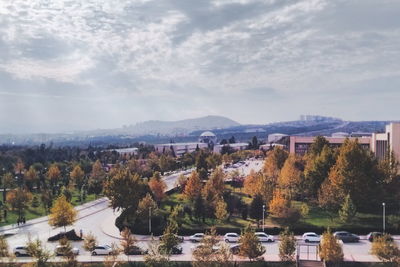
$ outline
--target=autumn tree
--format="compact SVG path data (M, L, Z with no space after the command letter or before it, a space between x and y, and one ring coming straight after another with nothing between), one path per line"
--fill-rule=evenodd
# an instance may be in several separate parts
M88 182L88 186L89 192L93 193L96 195L100 194L103 188L103 184L106 175L102 165L100 161L98 159L92 166L92 170L89 177Z
M359 144L357 140L351 141L347 138L340 149L336 163L332 168L329 174L329 185L334 193L339 203L337 203L339 207L342 205L346 195L349 194L356 207L362 210L369 210L374 204L379 202L381 191L381 187L378 185L382 184L381 177L378 168L378 164L370 152L362 148ZM323 194L326 192L320 192Z
M325 233L323 233L320 245L320 249L319 253L321 259L329 263L335 264L339 266L341 266L339 264L343 261L343 257L344 257L342 248L338 241L331 232L329 228Z
M84 236L83 248L88 251L91 252L94 250L97 245L97 238L90 232Z
M68 267L75 267L79 264L78 263L76 259L77 258L73 250L73 248L71 243L72 242L68 240L67 237L63 237L63 238L59 240L59 243L60 247L58 251L57 249L57 253L60 253L65 260Z
M202 184L198 174L196 171L193 171L190 175L184 190L184 194L186 198L193 202L196 198L198 196L201 194Z
M34 264L38 267L42 267L45 266L48 261L52 256L52 255L43 245L41 241L37 238L38 239L34 240L29 239L26 245L26 249L29 255L35 259L36 259L36 263Z
M343 222L347 223L352 221L357 212L357 210L349 194L347 194L345 198L344 202L340 210L339 211L339 217Z
M217 202L215 210L215 216L218 220L223 221L227 219L228 218L227 205L223 198L220 198Z
M84 183L85 174L83 170L81 168L79 164L77 164L70 173L70 176L72 180L72 185L73 183L80 192Z
M0 257L9 257L9 246L7 240L4 235L0 235Z
M296 240L294 235L293 232L289 231L289 228L286 227L284 231L280 233L280 237L281 241L279 245L279 256L282 262L283 261L290 262L294 261L295 257L296 247Z
M17 211L18 213L18 218L20 221L22 217L26 208L28 208L30 202L32 198L32 194L26 190L21 188L17 188L8 192L7 197L7 203L9 203L12 209Z
M46 176L47 174L47 177L50 182L51 186L54 186L58 182L61 177L61 172L57 165L56 164L52 164L48 170Z
M3 191L2 189L3 197L3 206L5 207L5 206L7 203L7 190L9 190L13 188L15 184L14 185L14 180L13 175L9 172L8 172L3 175L1 183L2 185ZM6 221L7 221L7 210L4 208L3 211L3 216Z
M264 164L263 169L263 173L272 180L276 180L278 178L280 171L282 168L288 156L288 154L286 151L279 147L274 147L274 149L273 150L268 152Z
M167 227L166 227L160 240L160 251L163 253L167 255L171 255L172 253L173 248L177 246L179 242L179 240L177 235L178 229L178 225L173 214L172 213L168 221Z
M238 242L241 244L239 252L239 255L250 259L250 261L264 254L265 250L264 248L259 241L258 237L255 234L254 230L251 229L250 225L249 225L243 230Z
M329 142L325 137L321 136L318 136L314 138L313 142L310 147L307 153L313 157L320 155L325 147L329 146Z
M272 199L269 204L269 210L272 216L279 218L283 217L284 215L290 207L291 205L290 200L284 195L282 191L278 189L274 191L274 194Z
M389 235L385 235L381 237L377 237L373 240L370 253L375 256L380 260L384 262L388 262L400 264L400 250L395 242L391 239Z
M30 166L29 170L24 174L25 179L27 187L28 187L31 192L33 189L34 183L36 183L39 177L38 178L38 174L36 170L33 166Z
M278 180L278 187L288 192L290 199L295 198L302 190L302 184L303 180L301 166L300 168L301 163L298 160L295 155L289 155L284 164L281 170Z
M243 188L245 193L253 197L257 195L262 195L263 191L264 183L263 175L260 173L256 172L252 169L245 179L244 182L244 186Z
M73 206L69 203L64 195L60 195L56 200L52 208L51 209L51 213L49 216L49 225L53 226L54 227L64 227L64 231L66 231L66 226L71 225L76 221L77 216L77 212Z
M156 201L159 203L165 196L165 190L167 189L167 185L166 184L162 179L159 173L157 172L155 172L153 176L150 180L148 184L150 189L152 192L154 196Z

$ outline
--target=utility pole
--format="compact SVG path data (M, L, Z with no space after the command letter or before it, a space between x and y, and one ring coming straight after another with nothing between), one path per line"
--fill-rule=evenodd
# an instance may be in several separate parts
M149 208L149 232L151 235L151 205Z
M262 229L264 233L265 218L265 205L263 205L262 216Z
M383 233L385 233L385 203L382 203L383 209Z

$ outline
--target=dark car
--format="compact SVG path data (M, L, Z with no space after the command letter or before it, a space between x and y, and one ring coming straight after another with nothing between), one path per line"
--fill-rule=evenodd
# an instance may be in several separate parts
M173 247L171 251L171 254L175 255L182 254L183 250L184 249L180 246L178 245L174 247ZM165 252L165 249L163 245L160 245L159 248L158 248L161 253Z
M333 234L335 237L336 238L340 240L344 243L351 242L359 242L360 240L359 236L356 235L348 232L346 231L338 231Z
M372 242L378 237L386 236L381 232L372 232L367 235L367 239L371 242ZM387 233L386 237L388 241L393 241L393 238L389 235Z
M137 246L133 246L129 249L130 250L125 252L126 255L144 255L148 253L148 250L145 250Z
M240 248L241 244L238 244L230 247L230 252L234 255L238 255L240 252ZM262 254L264 254L266 250L264 246L262 246L263 252Z

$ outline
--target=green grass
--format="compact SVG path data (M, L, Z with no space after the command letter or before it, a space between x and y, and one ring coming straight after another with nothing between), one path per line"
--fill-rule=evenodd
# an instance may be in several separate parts
M32 193L34 197L36 195L39 200L39 207L34 208L30 204L28 209L26 210L25 211L25 215L26 221L44 216L48 215L45 210L40 200L40 194L36 193ZM95 195L93 194L87 195L86 200L83 202L78 201L79 194L79 190L74 190L73 192L72 190L72 195L71 204L75 206L95 200ZM17 223L18 215L17 211L8 210L7 215L7 221L4 221L4 217L1 221L0 223L0 227ZM0 192L0 200L4 199L3 198L3 192ZM3 212L1 210L1 217L3 217L3 216Z

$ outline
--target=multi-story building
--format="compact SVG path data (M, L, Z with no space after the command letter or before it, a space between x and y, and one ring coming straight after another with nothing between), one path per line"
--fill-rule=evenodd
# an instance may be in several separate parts
M208 148L208 144L206 143L200 143L194 142L192 143L175 143L159 144L155 145L155 151L160 153L164 153L173 152L178 157L179 157L186 153L191 153L198 149Z
M337 134L336 137L325 137L330 144L331 147L338 147L342 145L347 138L351 140L357 139L359 143L363 148L372 150L371 151L375 154L378 159L383 159L387 154L389 149L393 152L395 156L397 161L400 162L400 122L392 123L386 126L385 133L381 133L365 134L358 133L354 135L352 134L348 137L339 137ZM290 136L290 142L289 151L296 154L303 155L309 150L309 148L314 141L315 137L309 136Z

